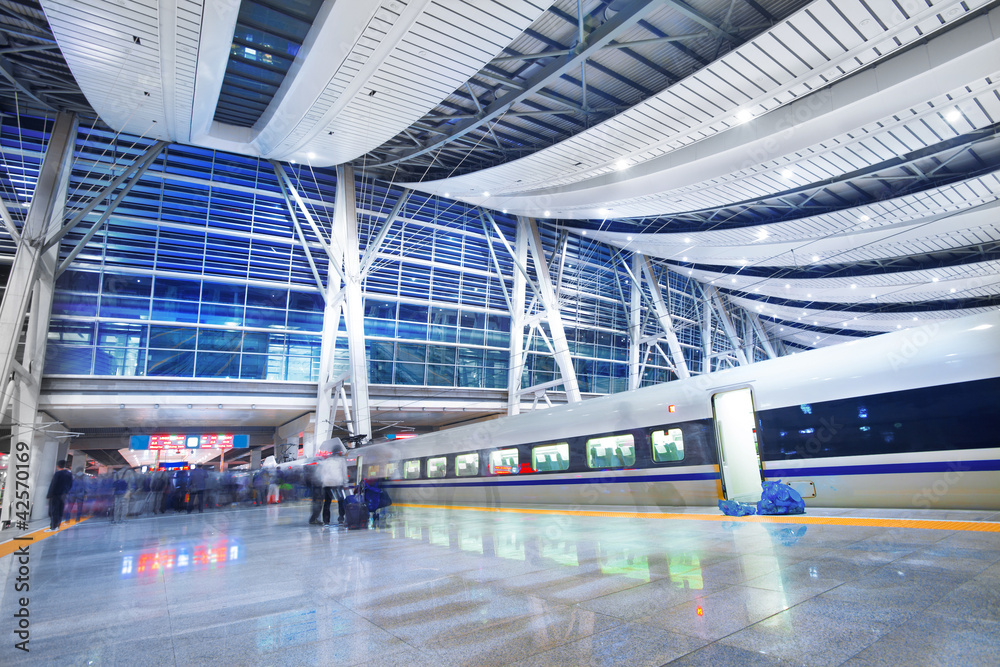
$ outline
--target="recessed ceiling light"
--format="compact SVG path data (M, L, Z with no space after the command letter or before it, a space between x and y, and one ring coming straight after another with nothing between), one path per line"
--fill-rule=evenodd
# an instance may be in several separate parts
M587 230L583 230L582 233L585 237L588 233Z
M945 114L945 119L949 122L955 122L959 120L962 116L961 112L957 109L953 109Z
M682 257L682 261L686 262L687 260L688 262L688 258L685 256L686 257Z
M860 221L865 222L870 220L870 218L868 215L862 214L859 218Z
M316 155L314 152L308 152L307 155L308 159L312 160L315 159Z
M627 241L631 241L633 240L632 236L627 236Z
M731 281L732 283L736 283L737 281L737 279L736 278L732 278Z
M509 211L506 209L502 209L502 213L505 214Z
M856 284L852 284L851 287L851 289L856 289L857 287L857 285Z
M875 298L876 296L876 294L872 293L870 296L870 298Z
M628 168L630 164L626 160L622 159L623 160L618 160L615 164L615 170L624 170Z
M744 109L739 111L736 115L736 119L738 123L744 123L748 122L753 119L753 115L748 109Z
M951 288L950 291L950 293L952 293L956 292L956 288Z
M550 216L550 212L549 210L545 210L543 215L547 217Z
M940 280L936 277L932 277L932 282L937 282Z
M491 194L487 191L484 191L483 194L484 197L489 197L490 195Z
M790 288L790 284L785 284L785 288L788 289Z
M684 243L690 243L691 241L692 240L688 237L687 236L684 240Z
M817 255L813 255L812 257L812 261L815 262L819 261L820 257Z
M781 171L781 176L785 178L790 178L794 175L794 171L791 169L785 169Z
M442 195L446 198L450 197L450 193L448 192L446 192Z

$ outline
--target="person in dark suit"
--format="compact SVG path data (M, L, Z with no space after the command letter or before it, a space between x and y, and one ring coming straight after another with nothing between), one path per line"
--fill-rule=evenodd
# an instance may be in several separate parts
M74 481L72 474L67 468L67 463L64 459L57 462L57 470L54 474L49 486L47 497L49 504L50 527L45 532L56 532L62 521L66 497L73 486Z

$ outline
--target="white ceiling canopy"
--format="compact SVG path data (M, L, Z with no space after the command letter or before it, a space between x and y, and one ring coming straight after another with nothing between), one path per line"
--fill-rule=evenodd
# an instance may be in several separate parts
M383 0L379 2L323 2L276 95L253 128L230 125L214 120L242 3L199 0L131 0L125 4L95 0L42 0L41 4L66 61L91 105L111 128L133 134L286 161L299 161L322 167L349 162L409 127L494 57L545 11L552 0L496 0L471 4L446 0Z

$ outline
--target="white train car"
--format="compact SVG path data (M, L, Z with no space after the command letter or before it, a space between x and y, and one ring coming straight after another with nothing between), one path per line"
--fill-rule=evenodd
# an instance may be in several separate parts
M385 478L395 501L426 504L563 505L626 505L652 507L715 505L719 499L757 500L762 479L781 479L797 488L810 505L820 507L973 508L1000 509L1000 437L997 426L1000 403L1000 310L917 327L683 380L424 435L400 443L367 446L351 452L366 476Z

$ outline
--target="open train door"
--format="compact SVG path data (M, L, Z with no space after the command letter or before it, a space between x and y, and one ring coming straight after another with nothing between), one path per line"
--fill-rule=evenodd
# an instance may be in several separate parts
M755 415L752 395L749 387L714 394L712 400L719 454L720 467L725 499L746 502L757 502L761 496L761 465L758 450Z

